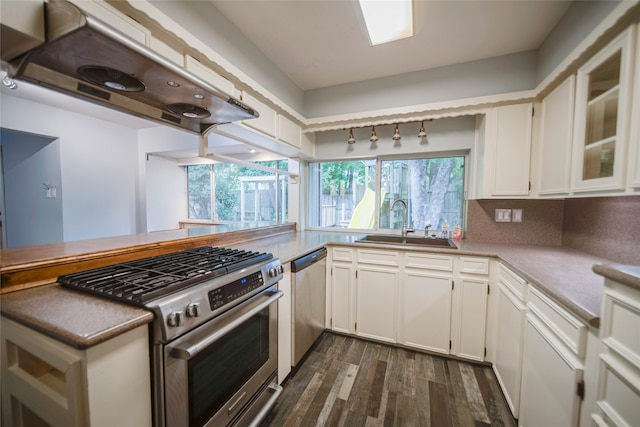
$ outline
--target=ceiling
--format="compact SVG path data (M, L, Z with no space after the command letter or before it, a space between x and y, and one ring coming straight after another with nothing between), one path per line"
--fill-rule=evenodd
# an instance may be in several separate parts
M535 49L539 47L570 5L571 1L548 0L452 1L417 0L414 4L415 37L372 47L369 43L357 2L343 0L208 0L302 90L307 90L415 71ZM107 120L137 129L158 126L154 123L114 111L22 82L17 92L1 87L0 93L19 97ZM209 140L210 149L215 148L215 153L243 158L259 156L262 160L269 154L259 151L249 156L249 146L217 135ZM164 152L167 157L188 157L196 152Z
M210 0L220 12L303 91L415 71L538 49L573 1L547 0L511 0L489 1L481 0L457 1L414 0L414 37L372 47L369 42L357 2L344 0L299 0L293 1L271 0Z

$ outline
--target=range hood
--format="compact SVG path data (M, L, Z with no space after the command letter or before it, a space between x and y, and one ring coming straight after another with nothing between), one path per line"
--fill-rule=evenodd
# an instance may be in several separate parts
M204 135L215 125L259 117L258 112L222 91L95 18L67 1L61 0L50 0L45 4L46 40L44 44L9 62L9 77L30 82L127 113Z

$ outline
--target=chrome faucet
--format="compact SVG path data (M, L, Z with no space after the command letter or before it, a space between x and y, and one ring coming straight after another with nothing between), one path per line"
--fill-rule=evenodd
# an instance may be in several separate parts
M399 202L403 205L404 209L403 221L402 232L402 236L405 237L407 236L407 233L415 231L412 229L408 229L407 226L408 209L407 204L403 199L396 199L391 202L390 210L393 210L395 204Z
M430 223L425 225L424 233L424 237L428 237L429 231L429 229L432 225Z

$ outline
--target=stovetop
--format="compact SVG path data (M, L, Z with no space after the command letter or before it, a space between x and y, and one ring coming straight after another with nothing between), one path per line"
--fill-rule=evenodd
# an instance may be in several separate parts
M177 252L141 259L60 276L58 282L67 287L138 306L145 306L148 302L179 291L205 281L220 277L235 271L273 259L273 254L205 246Z

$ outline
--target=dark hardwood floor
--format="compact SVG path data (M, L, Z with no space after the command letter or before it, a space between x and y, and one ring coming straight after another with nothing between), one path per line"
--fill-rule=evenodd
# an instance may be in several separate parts
M295 373L286 380L283 393L261 427L276 426L431 426L435 427L458 426L515 426L515 421L511 415L491 368L335 334L324 332Z

